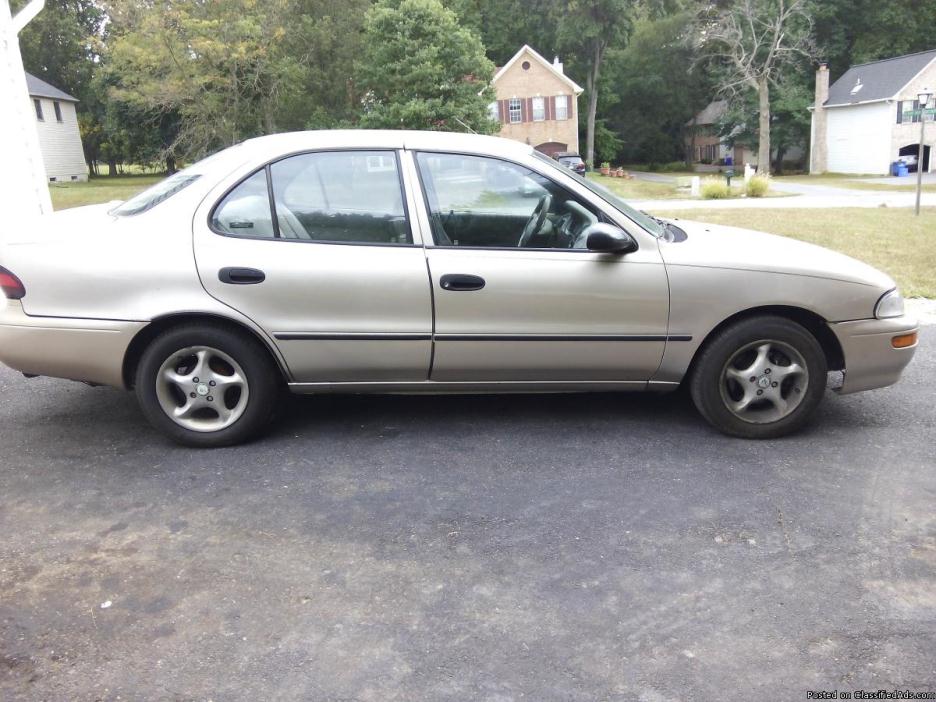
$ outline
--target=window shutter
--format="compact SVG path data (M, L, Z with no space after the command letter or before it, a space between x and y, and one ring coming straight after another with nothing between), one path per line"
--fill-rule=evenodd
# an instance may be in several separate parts
M528 121L532 122L534 118L533 117L533 101L531 96L530 98L526 98L527 108Z
M497 105L498 119L501 123L505 123L507 120L505 101L501 100L497 100Z
M902 115L903 109L903 101L897 101L897 116L896 123L900 125L903 121Z

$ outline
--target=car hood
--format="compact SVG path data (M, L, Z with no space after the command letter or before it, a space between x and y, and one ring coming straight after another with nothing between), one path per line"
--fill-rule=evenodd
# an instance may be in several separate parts
M666 263L673 265L687 265L769 272L807 276L867 285L884 290L895 287L894 281L886 274L865 263L840 253L815 245L790 238L747 229L677 219L669 220L686 233L686 237L676 236L671 240L661 239L661 253Z

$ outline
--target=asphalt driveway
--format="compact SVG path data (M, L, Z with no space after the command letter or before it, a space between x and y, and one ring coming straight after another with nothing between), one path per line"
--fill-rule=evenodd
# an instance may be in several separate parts
M274 434L246 447L208 452L170 447L146 426L129 394L0 371L0 699L7 700L713 700L804 700L807 690L936 689L936 330L928 326L919 352L900 386L828 400L810 431L785 440L755 443L723 438L706 427L683 397L620 396L298 398L289 402Z

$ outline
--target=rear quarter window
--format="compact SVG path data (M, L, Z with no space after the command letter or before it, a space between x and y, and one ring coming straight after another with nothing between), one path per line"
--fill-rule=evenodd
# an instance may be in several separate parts
M140 214L153 208L187 187L201 177L200 175L180 172L161 181L114 208L109 213L118 216L131 216Z

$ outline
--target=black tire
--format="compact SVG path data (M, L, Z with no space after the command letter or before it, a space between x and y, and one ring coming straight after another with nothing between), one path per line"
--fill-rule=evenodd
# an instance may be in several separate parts
M177 443L193 447L210 448L234 445L251 439L263 430L270 422L277 404L283 379L267 349L255 338L222 325L207 323L190 323L168 329L153 340L142 354L135 373L135 390L139 404L147 420L160 432ZM196 346L212 347L235 360L244 374L249 393L239 416L229 425L216 431L199 431L186 428L170 418L161 405L157 389L157 377L165 361L183 349Z
M689 389L695 405L704 418L719 431L732 436L750 439L769 439L787 435L800 429L809 419L823 398L827 382L827 362L824 352L816 339L806 328L786 318L766 315L742 320L722 330L705 344L694 364L689 382ZM778 349L786 346L801 357L807 372L806 389L800 389L801 382L785 391L796 394L797 404L785 415L775 420L758 423L743 419L729 408L730 394L733 387L745 388L726 383L723 373L734 358L745 349L768 342L777 342ZM750 380L755 390L759 387L752 374ZM756 400L764 407L766 401Z

